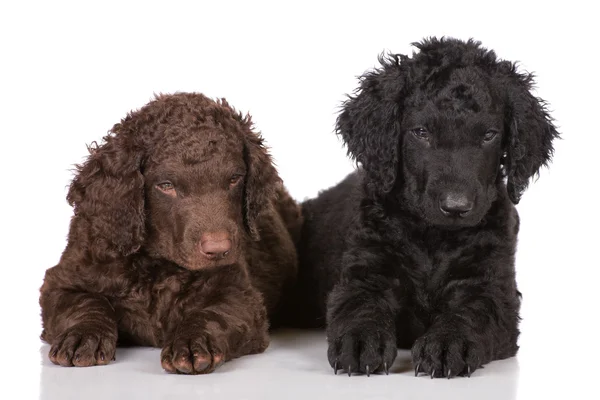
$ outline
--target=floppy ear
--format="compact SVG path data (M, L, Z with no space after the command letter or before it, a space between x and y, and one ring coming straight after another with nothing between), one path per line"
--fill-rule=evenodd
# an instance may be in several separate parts
M244 199L245 223L252 239L256 241L260 239L260 234L257 220L263 212L268 210L272 205L272 201L276 195L278 187L282 182L276 170L259 134L249 131L245 136L244 156L247 169L244 191ZM249 123L249 117L246 117L247 123Z
M342 104L342 111L337 120L336 131L342 138L347 146L348 153L353 159L361 164L366 172L371 189L379 193L389 193L396 182L398 166L400 155L400 124L402 116L403 101L406 83L406 74L400 64L407 61L407 56L397 55L391 55L386 57L380 55L379 60L381 67L365 74L360 79L360 85L355 94Z
M505 130L508 134L505 150L506 156L503 162L507 179L507 188L509 197L514 204L518 203L522 194L527 187L531 178L538 173L540 168L547 165L551 159L554 150L552 142L559 135L546 108L546 104L544 100L534 97L531 92L534 77L530 74L517 74L515 64L510 64L510 79L507 85L508 106L506 111Z
M136 252L143 242L145 225L144 210L144 181L140 168L142 156L141 151L136 149L121 124L116 124L100 146L95 143L88 147L90 154L84 165L77 165L77 173L71 184L67 197L69 204L74 207L75 218L71 230L76 229L74 240L81 240L87 236L87 243L83 244L90 251L92 256L99 260L109 260ZM79 226L74 225L77 221Z

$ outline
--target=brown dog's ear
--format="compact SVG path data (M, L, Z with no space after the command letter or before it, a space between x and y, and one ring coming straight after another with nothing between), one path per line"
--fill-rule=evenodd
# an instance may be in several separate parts
M529 74L521 74L516 72L516 65L503 61L502 66L509 79L507 89L508 105L505 117L505 130L508 134L505 144L506 156L503 162L507 179L507 188L509 197L514 204L518 203L531 178L538 173L540 168L547 165L550 161L553 154L553 139L560 137L546 108L546 102L539 98L534 97L531 91L533 84L533 76Z
M250 131L246 135L244 151L244 155L247 171L245 183L244 194L245 224L253 240L259 240L260 236L259 227L257 221L261 214L272 206L272 202L276 195L278 186L282 183L274 166L271 157L263 144L261 136Z
M84 164L77 166L77 173L71 184L67 197L69 204L74 207L75 216L71 234L73 240L82 240L87 236L87 242L84 246L91 252L91 256L96 259L105 261L136 252L143 242L145 225L144 208L144 180L140 169L142 153L133 143L122 124L116 124L101 145L94 144L88 147L90 154Z

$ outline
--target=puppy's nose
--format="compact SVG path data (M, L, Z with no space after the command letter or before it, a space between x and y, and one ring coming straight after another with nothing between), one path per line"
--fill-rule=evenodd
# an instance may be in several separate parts
M447 216L459 216L463 217L467 215L472 210L474 203L467 195L463 193L451 192L446 192L441 195L439 201L439 207L442 213Z
M229 234L226 232L209 232L211 233L206 233L201 236L199 245L201 253L207 258L212 259L218 259L226 257L230 252L232 245Z

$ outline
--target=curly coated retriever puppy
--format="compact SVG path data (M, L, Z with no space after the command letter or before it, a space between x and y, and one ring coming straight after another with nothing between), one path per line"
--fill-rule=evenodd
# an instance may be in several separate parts
M300 264L299 284L292 300L296 322L315 325L327 323L328 359L334 370L343 369L348 373L388 372L399 347L411 348L415 372L434 377L466 376L490 361L513 356L517 350L520 297L515 280L514 262L519 219L515 208L530 179L549 161L553 152L552 142L558 135L543 101L531 95L532 75L518 72L514 63L497 59L495 52L484 49L479 42L430 38L414 45L421 51L411 57L394 54L380 59L381 67L362 75L358 91L345 102L336 126L350 154L362 167L339 184L303 204L304 222L299 250Z
M57 266L47 270L40 299L44 329L41 338L51 345L49 357L52 362L64 366L87 366L108 364L114 357L116 346L122 344L162 347L161 364L166 371L190 374L209 373L226 361L243 355L262 352L268 345L268 316L277 312L283 290L294 282L297 271L297 256L294 243L301 225L299 208L285 190L259 135L253 132L250 117L239 114L225 100L214 101L200 94L180 93L172 95L162 95L116 124L100 146L90 146L87 161L78 168L67 197L74 210L67 246Z

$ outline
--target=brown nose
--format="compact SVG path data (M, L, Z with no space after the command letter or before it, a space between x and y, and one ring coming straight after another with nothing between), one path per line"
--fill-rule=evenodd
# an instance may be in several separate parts
M232 244L230 238L229 234L226 232L212 232L203 234L200 239L200 248L201 252L206 258L213 259L217 259L226 257L230 252Z

